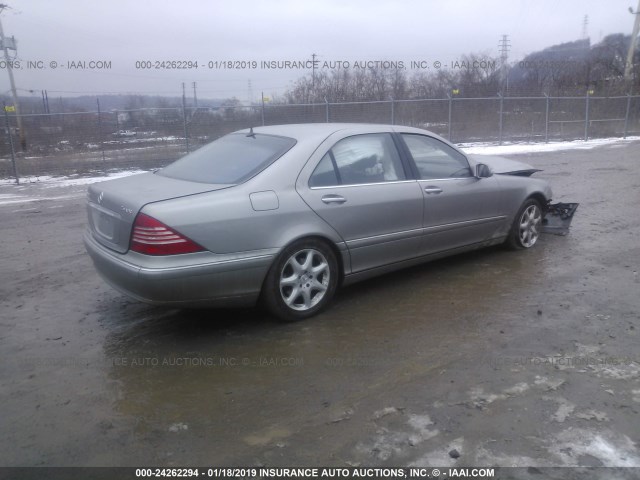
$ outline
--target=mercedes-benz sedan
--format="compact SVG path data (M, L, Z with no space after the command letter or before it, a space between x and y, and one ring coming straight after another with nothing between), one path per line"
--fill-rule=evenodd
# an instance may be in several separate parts
M503 243L517 249L529 249L537 243L552 191L546 181L529 176L536 170L525 164L495 157L474 158L432 133L420 129L397 126L328 123L261 127L230 133L160 170L90 185L88 193L89 226L83 239L99 273L115 288L140 301L176 306L234 306L261 303L280 319L295 320L315 315L329 303L337 287L407 266L480 247Z

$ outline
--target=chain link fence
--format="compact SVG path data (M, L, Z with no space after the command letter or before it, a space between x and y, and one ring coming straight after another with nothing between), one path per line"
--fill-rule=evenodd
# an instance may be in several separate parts
M481 141L502 142L541 142L635 135L640 133L640 96L595 97L587 95L583 97L519 97L457 98L363 102L296 104L265 104L250 106L223 106L216 108L150 108L136 110L22 115L23 133L19 131L15 114L4 111L4 139L0 144L0 178L82 174L128 168L150 169L160 167L227 133L252 126L320 122L359 122L407 125L427 129L457 143Z

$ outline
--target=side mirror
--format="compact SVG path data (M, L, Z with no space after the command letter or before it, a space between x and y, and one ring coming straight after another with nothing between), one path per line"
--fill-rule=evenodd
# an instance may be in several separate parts
M494 174L493 173L489 167L485 164L480 163L476 165L476 170L475 177L478 178L486 178L490 177Z

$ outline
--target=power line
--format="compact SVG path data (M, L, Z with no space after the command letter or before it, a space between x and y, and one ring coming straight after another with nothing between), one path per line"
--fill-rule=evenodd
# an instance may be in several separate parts
M312 55L312 88L315 92L315 74L316 56L317 56L314 52Z

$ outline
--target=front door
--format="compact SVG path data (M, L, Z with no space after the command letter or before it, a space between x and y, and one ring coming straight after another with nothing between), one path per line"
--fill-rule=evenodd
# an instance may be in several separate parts
M468 161L464 155L438 139L424 135L412 134L402 134L403 139L417 167L419 178L419 184L424 198L424 240L421 251L427 254L440 252L482 242L490 238L505 217L498 215L500 198L496 179L492 177L486 178L477 178L473 175Z

